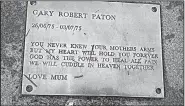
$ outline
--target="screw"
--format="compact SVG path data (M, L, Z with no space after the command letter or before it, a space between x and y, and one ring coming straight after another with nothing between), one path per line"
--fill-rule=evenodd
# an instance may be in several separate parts
M36 5L36 1L30 1L31 6L32 5Z
M161 93L161 89L159 88L157 88L156 91L157 94L160 94Z
M155 12L157 11L157 8L156 7L152 7L152 11Z
M34 88L30 85L29 84L26 88L27 93L28 92L31 92L33 89Z

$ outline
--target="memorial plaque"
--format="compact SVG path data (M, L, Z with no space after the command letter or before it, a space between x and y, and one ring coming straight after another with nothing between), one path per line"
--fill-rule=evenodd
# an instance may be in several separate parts
M115 96L138 97L147 97L164 98L163 70L162 59L161 34L160 11L160 5L154 4L126 3L118 2L88 1L90 2L80 1L38 1L34 2L28 2L25 41L24 60L22 86L22 94L33 95L72 95L95 96Z

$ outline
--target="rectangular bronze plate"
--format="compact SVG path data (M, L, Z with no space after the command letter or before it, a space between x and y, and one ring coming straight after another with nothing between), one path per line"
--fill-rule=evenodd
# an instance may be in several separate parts
M139 97L149 97L164 98L163 71L162 58L161 35L160 10L160 5L152 4L126 3L116 2L86 1L38 1L34 2L28 2L27 13L26 35L25 40L24 63L23 69L22 90L22 94L35 95L77 95L100 96L116 96Z

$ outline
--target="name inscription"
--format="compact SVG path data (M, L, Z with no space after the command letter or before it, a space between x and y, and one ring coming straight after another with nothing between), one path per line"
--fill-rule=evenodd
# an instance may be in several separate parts
M33 10L33 15L38 17L41 16L55 16L53 15L58 14L58 17L69 18L86 18L88 17L88 13L73 12L57 12L57 13L54 11L39 10ZM116 15L108 14L99 14L93 13L89 16L91 16L91 19L106 20L116 20Z

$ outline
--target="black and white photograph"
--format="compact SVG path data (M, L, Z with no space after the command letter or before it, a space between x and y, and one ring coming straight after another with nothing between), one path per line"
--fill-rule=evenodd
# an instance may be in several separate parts
M146 0L148 1L138 0L106 1L77 1L1 1L1 93L1 105L4 106L95 106L156 106L184 106L184 0Z

